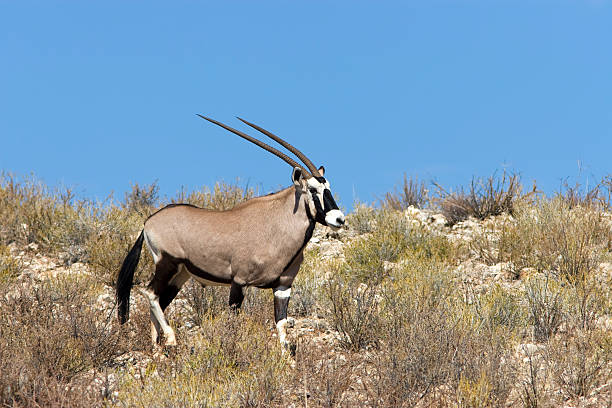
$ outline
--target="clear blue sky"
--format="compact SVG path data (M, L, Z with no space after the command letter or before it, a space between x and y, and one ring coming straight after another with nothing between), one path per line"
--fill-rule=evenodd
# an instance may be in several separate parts
M234 115L258 123L298 146L318 165L325 164L332 189L346 208L357 198L368 202L397 186L404 172L451 187L468 183L473 175L484 176L503 168L519 171L528 186L534 178L544 190L555 191L563 177L577 177L581 163L583 181L612 173L612 4L608 1L230 1L128 1L0 1L0 169L20 174L34 173L49 184L75 186L80 195L103 198L113 191L120 199L132 182L149 183L158 180L162 195L172 196L183 186L190 189L219 180L232 181L238 177L268 192L290 183L291 167L272 155L195 116L199 112L245 130Z

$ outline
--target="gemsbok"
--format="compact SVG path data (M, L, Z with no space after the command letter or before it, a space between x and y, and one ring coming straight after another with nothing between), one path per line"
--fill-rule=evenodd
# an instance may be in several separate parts
M292 166L292 186L272 194L251 199L227 211L214 211L186 204L171 204L157 211L146 220L139 236L123 262L117 280L116 294L119 321L124 324L129 316L129 302L135 269L139 261L143 241L147 244L154 260L155 270L151 281L143 292L149 300L153 343L161 343L162 333L167 347L176 345L175 334L164 315L164 311L191 276L203 285L230 285L229 306L237 310L242 304L245 287L272 288L274 296L274 317L283 353L288 349L286 337L287 310L292 284L303 260L303 250L311 238L316 222L337 229L345 224L345 216L338 208L330 190L330 185L324 176L324 167L316 168L306 156L290 144L258 126L239 118L243 122L274 140L294 154L306 165L306 169L284 153L242 132L207 117L197 115L253 143L279 157Z

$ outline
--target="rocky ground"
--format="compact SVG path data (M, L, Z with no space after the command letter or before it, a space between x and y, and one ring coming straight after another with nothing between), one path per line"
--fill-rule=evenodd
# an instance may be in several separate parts
M477 254L468 251L468 255L453 265L458 287L471 289L465 293L466 297L489 290L493 285L499 285L509 292L525 291L525 280L534 271L528 267L517 271L506 263L488 264L482 261ZM316 312L308 316L291 318L289 328L290 341L299 345L306 343L320 349L322 353L327 353L329 362L336 364L356 357L339 346L340 335L323 315ZM22 272L18 279L34 284L61 275L89 275L88 265L81 263L65 264L59 258L47 256L41 252L35 243L22 248L12 243L9 247L11 255L22 265ZM412 223L420 225L438 234L443 234L453 242L470 242L476 234L495 230L497 225L512 221L511 217L504 215L491 218L483 222L470 219L449 227L442 215L410 207L403 215ZM354 239L363 239L364 234L358 234L353 230L347 229L336 232L318 226L305 251L317 250L321 260L340 259L344 258L344 247ZM512 363L520 367L521 376L527 376L531 363L545 353L546 345L532 342L523 342L516 345ZM595 389L589 396L565 401L564 407L612 407L612 384L611 380ZM351 384L340 401L359 403L362 379L355 373L368 372L361 366L357 365L345 375ZM145 352L131 352L117 358L116 366L129 366L133 369L145 369L155 356ZM116 381L115 374L101 375L92 373L83 374L99 392L112 394ZM95 304L101 313L112 315L114 306L113 287L102 285ZM604 262L599 265L598 278L609 285L612 280L612 263ZM612 330L612 315L599 318L598 324L601 329L608 331ZM138 294L133 294L133 308L146 307ZM296 401L290 402L291 398L287 398L288 406L303 406L300 398L296 397ZM607 363L607 378L611 379L612 362ZM328 271L320 270L321 279L325 279ZM398 267L392 263L386 263L385 268ZM515 405L520 399L508 398ZM273 328L270 324L270 335L275 336ZM366 363L367 358L358 357Z

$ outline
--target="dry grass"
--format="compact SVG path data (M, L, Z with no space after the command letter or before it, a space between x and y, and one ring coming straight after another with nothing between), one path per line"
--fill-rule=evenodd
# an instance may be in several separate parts
M69 276L35 285L30 285L17 282L5 288L0 294L4 301L0 303L0 397L2 404L22 406L42 406L99 404L105 397L95 390L85 388L86 378L104 371L108 362L125 351L128 345L125 336L108 313L101 313L96 306L96 298L101 288L86 277Z
M589 208L597 210L610 210L612 203L612 176L608 176L603 178L600 182L591 187L583 185L578 182L571 185L568 180L564 180L559 191L555 196L564 201L570 208L579 207Z
M590 207L573 207L563 199L558 197L551 199L541 198L528 204L524 203L515 207L514 217L502 219L495 225L475 235L469 246L483 261L490 264L508 261L517 278L523 268L534 268L541 272L549 271L572 280L591 274L606 257L612 248L612 233L609 220L605 214Z
M467 254L444 235L449 229L415 223L402 212L412 191L418 195L420 184L404 182L405 190L381 208L359 205L348 218L352 231L347 232L342 259L323 260L324 246L308 252L293 289L290 314L299 320L288 336L297 346L294 369L281 353L274 331L272 291L249 289L241 314L227 311L227 288L207 288L190 281L167 310L168 319L177 332L179 347L158 351L150 346L148 311L143 298L135 296L131 321L123 328L115 324L113 305L99 296L111 293L117 269L148 215L163 205L156 185L134 185L123 201L98 203L75 199L70 190L52 191L33 178L19 179L4 174L0 188L0 406L181 406L308 407L367 406L385 407L424 406L559 406L593 398L611 381L612 339L603 325L612 315L609 277L600 271L601 262L612 260L610 216L601 213L604 181L597 194L572 192L552 198L521 200L517 177L505 175L471 183L453 211L477 218L488 218L487 226L468 243L472 259L493 265L504 261L517 280L482 284L472 282L456 270ZM254 195L254 190L233 184L219 184L166 201L185 201L208 208L227 209ZM57 279L38 277L29 262L34 252L17 255L30 242L37 243L41 251L66 263L85 262L89 275L61 274ZM150 256L143 255L136 282L145 282L151 272ZM516 357L523 345L530 346L525 354Z
M164 406L266 406L280 400L282 388L281 382L287 375L288 366L280 354L280 349L263 326L246 313L237 315L227 312L214 317L210 316L203 320L198 332L189 337L189 345L182 341L177 349L173 351L172 358L152 361L144 369L127 371L122 378L119 387L118 401L125 405L139 407Z
M0 245L0 290L6 286L11 284L22 272L22 266L20 261L16 259L12 256L8 247Z
M430 203L429 191L427 190L423 181L419 181L418 177L407 178L406 174L404 174L403 183L399 190L396 187L393 192L386 193L384 199L380 200L382 206L393 210L402 211L411 206L418 208L424 208Z
M433 183L438 189L438 196L436 202L450 226L472 217L482 220L488 217L504 213L512 214L517 200L521 198L521 187L519 174L509 174L504 171L501 176L495 174L486 179L473 178L467 191L462 187L454 192L449 192L437 183Z
M248 186L242 188L238 180L234 183L216 182L212 189L206 186L199 190L188 193L181 191L176 199L173 199L172 202L183 203L188 203L202 208L206 208L216 210L225 210L230 209L238 204L256 196L257 190Z
M376 213L375 209L369 206L359 202L355 202L353 206L353 212L347 215L347 224L350 228L354 230L359 234L363 234L371 232L375 229L376 225Z

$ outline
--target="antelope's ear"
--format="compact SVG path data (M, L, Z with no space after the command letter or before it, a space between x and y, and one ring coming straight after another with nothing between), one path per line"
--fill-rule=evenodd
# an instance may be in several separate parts
M301 181L303 178L303 173L301 168L297 167L296 166L293 170L292 176L292 180L295 186L300 187L301 187Z
M319 172L322 177L324 176L325 170L324 166L320 166L318 169Z

